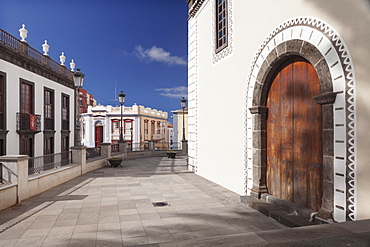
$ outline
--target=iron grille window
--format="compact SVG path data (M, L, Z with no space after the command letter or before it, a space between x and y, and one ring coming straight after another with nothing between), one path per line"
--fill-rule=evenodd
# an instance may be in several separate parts
M215 0L216 2L216 52L220 51L228 45L228 34L227 13L227 0Z

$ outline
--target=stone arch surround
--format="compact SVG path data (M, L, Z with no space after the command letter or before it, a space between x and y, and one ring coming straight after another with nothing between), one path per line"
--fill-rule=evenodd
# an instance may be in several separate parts
M247 83L246 93L245 144L245 187L247 194L257 196L267 192L266 187L266 118L267 114L266 101L273 73L278 65L287 57L293 55L301 56L310 62L314 67L320 79L322 95L315 97L316 102L322 105L323 115L323 146L324 174L322 210L333 213L334 220L338 221L355 220L355 167L355 92L354 73L351 58L344 42L333 28L321 20L310 17L297 17L281 24L266 38L257 53L252 64Z

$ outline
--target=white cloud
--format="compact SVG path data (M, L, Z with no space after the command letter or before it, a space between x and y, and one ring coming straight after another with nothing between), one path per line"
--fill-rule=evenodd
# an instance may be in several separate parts
M184 97L187 98L188 92L188 88L184 86L177 86L179 87L169 88L163 88L157 89L155 90L161 92L160 94L165 97L174 98L180 98Z
M140 45L135 47L135 49L134 54L140 59L148 59L152 61L163 62L172 65L172 64L179 65L186 65L187 63L184 59L176 56L171 56L171 54L163 49L155 46L153 46L149 49L144 50L142 46L141 47Z

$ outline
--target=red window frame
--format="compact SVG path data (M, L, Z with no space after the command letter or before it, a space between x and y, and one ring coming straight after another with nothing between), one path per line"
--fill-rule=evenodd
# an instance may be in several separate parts
M124 134L129 133L127 134L131 133L130 130L132 127L133 129L133 120L131 119L125 119L124 122Z

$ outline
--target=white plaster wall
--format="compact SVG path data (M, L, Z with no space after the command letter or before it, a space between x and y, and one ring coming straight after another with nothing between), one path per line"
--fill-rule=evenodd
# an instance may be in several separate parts
M6 96L7 102L6 106L7 116L7 128L9 131L7 135L7 155L19 154L19 136L16 130L16 113L20 111L20 78L33 83L34 83L34 103L35 109L34 113L42 116L41 121L41 130L44 130L44 87L46 87L54 90L55 116L55 130L54 149L56 153L61 152L61 94L63 93L70 96L70 145L73 146L74 134L74 90L55 82L2 60L0 60L0 71L6 73ZM41 132L35 135L35 150L34 155L37 156L43 155L43 133Z
M370 144L370 134L368 130L368 119L370 119L370 85L369 81L370 73L368 58L370 54L370 47L368 43L370 36L370 2L365 0L324 0L275 0L253 1L233 0L233 53L213 66L212 61L212 6L209 1L197 16L188 22L197 22L191 26L197 29L197 68L196 72L197 100L196 111L189 111L194 113L198 119L197 142L198 147L195 159L198 164L198 173L206 178L240 194L244 194L244 124L244 95L247 78L253 58L265 38L279 25L289 19L300 16L311 16L323 20L334 28L344 40L351 55L355 71L357 116L356 120L357 134L356 148L357 152L356 169L357 190L356 191L357 219L370 218L370 194L368 190L370 186L370 168L367 154ZM189 94L189 103L194 100L193 94ZM189 27L189 35L194 30Z
M91 116L91 114L82 114L81 117L85 123L85 131L84 136L82 141L84 146L90 147L94 147L95 145L94 140L95 136L94 134L95 132L93 123L93 119Z
M221 62L215 65L212 64L212 54L213 52L211 34L212 36L212 5L208 4L201 16L197 24L197 61L197 91L198 97L197 101L198 141L198 157L197 161L198 165L198 174L227 188L240 194L244 194L244 184L243 147L244 143L243 134L243 108L244 84L246 77L248 71L237 70L234 66L238 66L235 53Z

